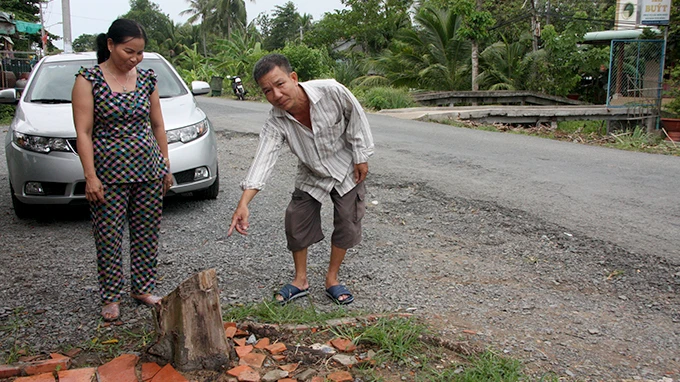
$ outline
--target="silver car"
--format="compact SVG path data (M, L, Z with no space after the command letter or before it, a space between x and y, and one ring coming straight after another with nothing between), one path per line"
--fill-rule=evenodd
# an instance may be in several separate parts
M21 218L33 215L35 205L76 204L86 204L84 176L76 145L76 134L72 116L71 95L76 73L81 66L88 67L96 65L96 54L91 52L53 55L43 58L34 68L24 90L19 95L20 89L7 89L0 91L0 102L7 103L18 102L15 116L6 135L5 149L9 175L11 197L16 215ZM173 184L168 194L191 193L201 199L216 199L219 189L216 138L212 127L204 112L198 106L192 94L206 94L209 90L208 83L200 81L192 82L192 91L187 87L171 64L158 54L145 52L143 61L138 65L142 68L152 68L158 76L158 87L168 141Z

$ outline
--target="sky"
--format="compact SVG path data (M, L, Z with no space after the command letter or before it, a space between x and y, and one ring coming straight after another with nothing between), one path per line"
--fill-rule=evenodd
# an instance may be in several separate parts
M129 12L129 0L70 0L71 26L71 39L74 40L82 34L94 34L105 33L111 23L119 16ZM298 13L305 13L313 15L313 20L319 20L324 13L344 8L340 0L290 0L296 5ZM44 24L50 33L63 37L62 14L62 0L49 0L48 4L44 11ZM162 12L169 15L174 22L185 22L189 16L180 16L181 12L189 7L189 2L185 0L151 0L159 5ZM248 19L249 22L263 12L270 14L274 10L276 5L283 5L289 0L245 0ZM63 48L63 41L59 40L52 43L59 48Z

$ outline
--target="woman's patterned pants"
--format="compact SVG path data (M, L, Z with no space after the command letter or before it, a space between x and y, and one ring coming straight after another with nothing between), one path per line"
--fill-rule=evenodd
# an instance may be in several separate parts
M100 296L104 303L116 302L120 300L125 282L123 267L122 246L125 222L128 222L130 241L130 265L131 293L136 295L149 293L155 288L157 265L158 237L162 212L163 190L162 179L145 182L117 184L104 184L105 202L90 203L90 208L97 254L97 265Z

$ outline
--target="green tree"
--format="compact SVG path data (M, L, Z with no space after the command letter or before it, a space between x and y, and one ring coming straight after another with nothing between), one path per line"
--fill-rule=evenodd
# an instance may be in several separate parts
M190 15L186 22L193 24L198 22L200 31L203 50L203 55L207 57L207 39L206 35L211 25L208 25L215 19L211 16L216 13L215 3L211 0L186 0L189 4L189 8L180 12L180 15Z
M392 49L379 59L379 63L385 75L391 80L394 85L436 90L446 90L469 89L469 82L466 73L468 68L470 49L470 43L459 34L462 24L462 17L458 15L451 9L440 9L429 6L424 6L419 9L414 19L417 25L415 29L406 30L399 34L396 42Z
M325 77L330 77L330 58L321 50L309 47L303 44L287 44L281 51L289 60L293 69L298 75L300 81L305 81Z
M97 47L96 42L97 34L82 34L73 41L72 46L74 51L77 52L96 51Z
M519 90L524 88L524 67L523 63L525 55L530 52L531 46L531 36L526 32L522 40L511 43L504 39L493 44L486 48L480 55L481 66L482 70L478 78L480 88L492 90Z
M264 48L269 51L283 48L287 42L293 42L299 40L299 36L301 25L301 19L294 2L288 1L282 6L277 5L273 12L273 16L271 20L271 26L268 30L263 42Z
M147 51L159 51L162 42L165 41L168 35L172 31L173 23L168 15L163 13L158 4L148 0L130 0L130 10L121 17L137 21L144 26L149 40L146 47Z
M27 22L36 23L40 23L40 4L43 0L2 0L0 7L0 11L10 13L14 15L15 19ZM13 36L14 46L14 50L19 51L31 51L31 45L36 44L40 46L42 43L40 34L17 34ZM48 50L52 51L55 49L51 42L52 40L59 39L57 36L48 34Z

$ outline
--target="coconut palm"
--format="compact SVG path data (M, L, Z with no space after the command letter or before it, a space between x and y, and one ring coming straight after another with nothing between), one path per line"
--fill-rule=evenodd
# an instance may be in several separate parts
M203 50L204 56L207 56L206 38L206 34L210 21L215 19L211 17L216 13L215 8L215 1L211 0L186 0L189 4L189 8L180 12L180 15L190 15L187 21L192 24L199 22L201 30Z
M481 72L477 79L481 88L492 90L519 90L524 88L523 84L524 78L524 56L531 51L531 35L525 34L522 40L510 44L503 36L503 41L499 41L486 48L480 55L481 67Z
M216 3L216 11L215 16L217 24L220 28L226 38L229 39L234 30L243 30L247 23L247 14L244 0L214 0ZM255 2L255 0L250 0L251 2Z
M385 74L396 85L404 85L433 90L455 90L470 87L465 74L469 66L470 48L470 42L461 38L457 33L461 27L462 18L450 10L439 9L427 5L420 8L415 17L416 28L402 31L397 37L397 41L390 50L383 56L378 61Z

